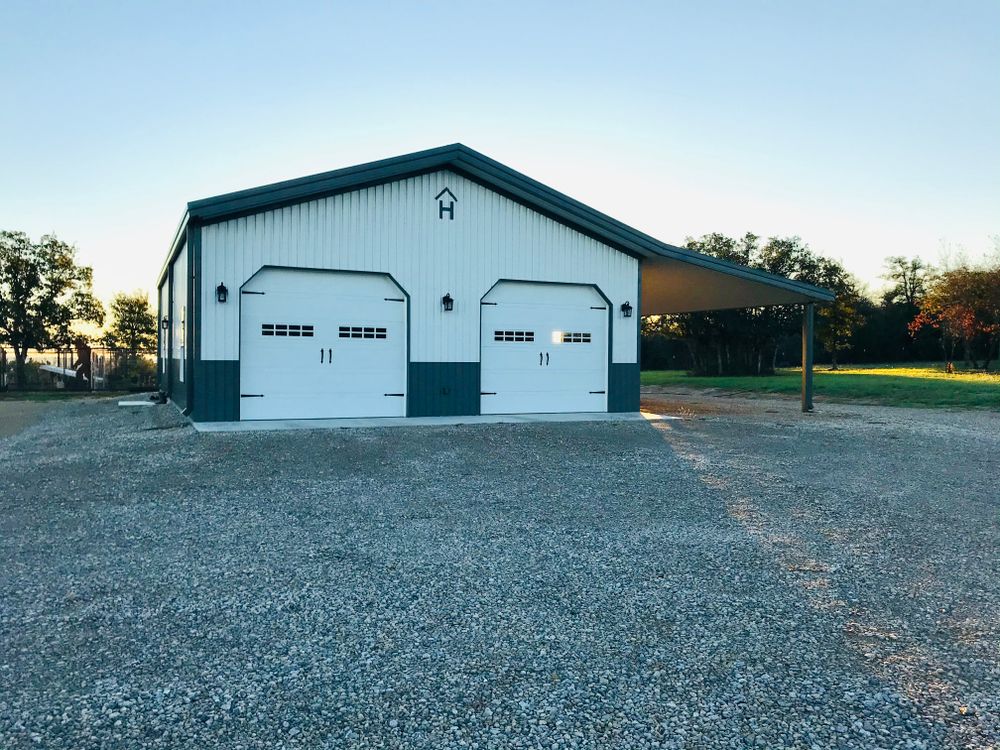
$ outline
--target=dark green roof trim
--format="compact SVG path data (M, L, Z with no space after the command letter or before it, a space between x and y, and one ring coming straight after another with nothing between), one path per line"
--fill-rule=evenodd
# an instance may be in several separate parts
M384 183L445 168L453 161L458 149L467 150L465 146L446 146L438 148L295 179L190 202L188 206L188 216L207 222L224 220L236 215L251 213Z
M182 249L186 241L187 233L187 229L189 222L189 216L186 211L179 224L169 250L167 258L162 267L158 277L157 286L158 290L167 280L167 274L169 267Z
M715 258L698 252L661 242L532 179L461 144L453 144L424 151L190 202L178 233L182 239L186 222L212 223L444 169L451 170L630 255L642 259L668 258L782 289L818 301L833 301L833 293L823 288ZM176 236L171 249L171 259L180 248Z

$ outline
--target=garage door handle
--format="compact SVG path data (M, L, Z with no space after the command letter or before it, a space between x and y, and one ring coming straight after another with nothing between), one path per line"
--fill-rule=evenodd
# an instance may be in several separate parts
M545 363L547 367L549 364L549 354L547 351L545 354Z
M541 367L543 363L543 353L540 352L539 355L540 359L539 364Z
M323 348L321 348L321 363L324 363L324 353L325 353Z

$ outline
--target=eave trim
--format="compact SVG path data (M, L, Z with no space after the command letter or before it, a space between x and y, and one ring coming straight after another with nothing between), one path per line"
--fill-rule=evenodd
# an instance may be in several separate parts
M162 285L167 267L182 247L188 222L212 223L299 203L443 169L450 169L581 232L641 259L669 259L786 290L812 301L829 302L836 297L829 290L662 242L461 144L453 144L428 150L190 202L172 243L170 253L158 280L158 286Z

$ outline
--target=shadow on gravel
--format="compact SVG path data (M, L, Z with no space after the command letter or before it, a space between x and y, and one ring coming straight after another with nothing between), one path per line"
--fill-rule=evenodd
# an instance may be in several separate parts
M740 455L740 448L720 450L719 442L670 423L659 423L654 426L679 457L689 464L704 485L718 492L729 516L736 520L759 545L811 609L837 622L842 634L841 641L860 666L895 689L929 732L948 747L992 750L1000 740L995 691L998 655L995 648L998 617L980 607L980 617L969 617L969 628L949 628L949 617L940 617L934 633L928 633L921 623L889 610L884 598L882 608L859 600L854 591L859 582L849 580L857 568L870 567L866 574L881 577L877 562L866 558L863 548L849 548L858 541L857 531L817 506L816 498L831 488L796 483L787 476L758 464L759 456ZM899 596L918 596L924 588L948 586L947 580L929 581L926 575L913 592L898 591ZM892 484L891 475L872 481ZM868 420L867 425L886 425L886 421ZM971 655L978 655L975 666L966 659ZM779 495L787 496L785 503L773 501ZM851 730L865 730L863 722ZM954 591L956 598L970 593ZM761 433L776 425L761 426Z

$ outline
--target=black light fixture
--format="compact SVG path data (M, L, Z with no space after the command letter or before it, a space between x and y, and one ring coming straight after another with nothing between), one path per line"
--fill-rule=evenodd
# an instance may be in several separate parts
M625 301L620 307L623 317L630 318L632 314L633 309L629 301Z
M222 303L226 303L228 295L228 290L224 283L220 283L216 289L217 302Z
M451 293L446 293L442 299L442 304L444 312L449 312L453 310L454 301L450 294Z
M168 317L164 316L161 321L161 329L165 331L169 329L169 321Z

